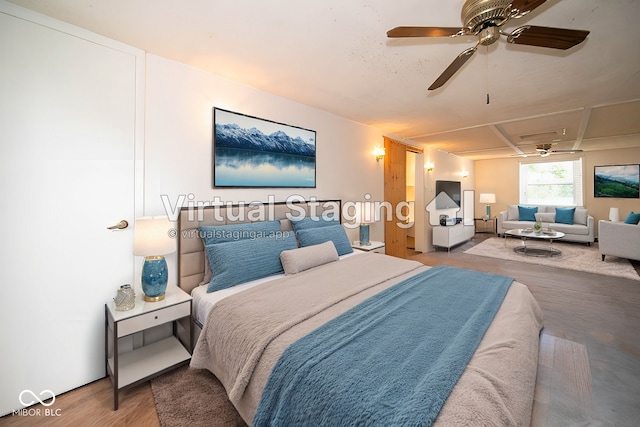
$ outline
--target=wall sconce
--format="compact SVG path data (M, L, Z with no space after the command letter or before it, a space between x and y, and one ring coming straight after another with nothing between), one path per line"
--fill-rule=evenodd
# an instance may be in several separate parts
M376 147L373 152L373 153L375 156L377 162L380 162L384 157L386 153L385 148L380 147Z
M463 170L462 173L462 178L465 179L469 176L469 172L465 170Z
M429 172L433 171L434 165L434 163L430 162L426 162L424 168Z

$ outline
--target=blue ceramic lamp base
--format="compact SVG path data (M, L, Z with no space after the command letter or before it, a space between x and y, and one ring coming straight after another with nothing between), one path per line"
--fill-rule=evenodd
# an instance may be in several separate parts
M150 302L160 301L164 299L168 280L168 272L166 260L163 256L149 256L151 257L146 257L143 266L141 278L142 289L144 293L144 300Z
M486 205L486 216L487 218L491 218L491 209L490 205Z
M369 224L361 224L359 228L359 233L360 245L370 245L370 229Z

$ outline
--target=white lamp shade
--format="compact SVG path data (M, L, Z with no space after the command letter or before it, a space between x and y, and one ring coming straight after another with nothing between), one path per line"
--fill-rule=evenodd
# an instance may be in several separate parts
M481 203L489 204L496 203L496 198L494 193L480 193L479 200L480 204Z
M159 256L175 252L176 248L175 238L171 238L169 234L173 227L173 225L166 216L158 216L156 217L143 217L135 219L134 240L134 255L143 256Z
M380 214L379 209L376 209L376 203L369 201L363 202L357 202L355 205L356 210L355 213L355 219L358 224L366 224L380 221Z
M613 207L611 208L610 209L609 216L609 220L613 222L618 222L619 220L619 208L615 208Z

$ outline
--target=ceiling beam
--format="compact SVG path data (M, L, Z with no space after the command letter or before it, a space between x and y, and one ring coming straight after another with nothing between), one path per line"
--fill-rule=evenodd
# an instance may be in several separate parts
M513 149L516 153L517 154L521 156L526 156L526 154L510 141L495 125L489 125L488 128L492 131L508 146Z
M590 117L592 108L588 107L583 110L580 124L577 132L576 139L572 148L574 150L578 150L583 140Z

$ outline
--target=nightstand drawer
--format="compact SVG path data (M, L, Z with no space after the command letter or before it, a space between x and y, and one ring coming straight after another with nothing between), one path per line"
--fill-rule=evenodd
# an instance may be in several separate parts
M191 311L190 302L186 302L167 307L141 315L122 320L118 324L118 337L124 336L160 325L172 321L188 316L190 316Z

